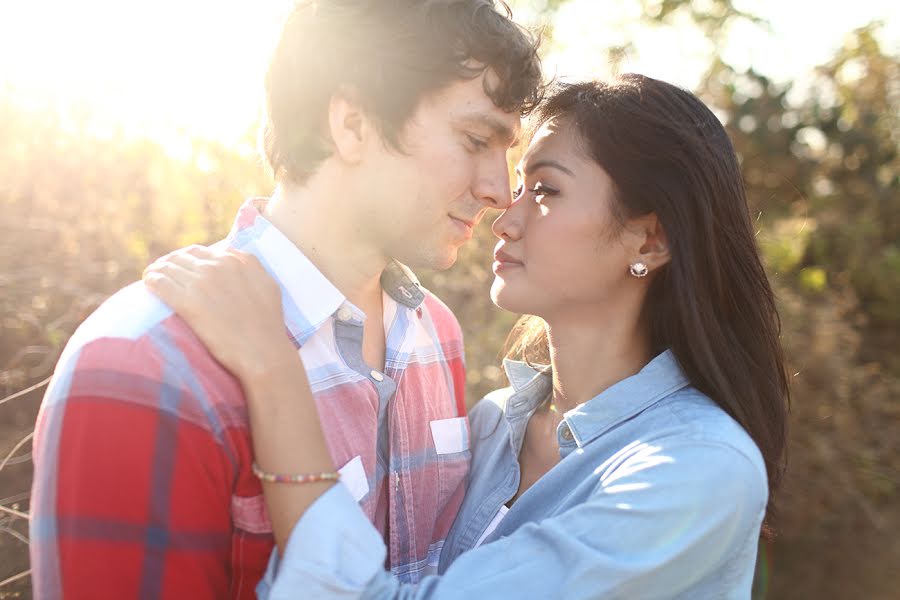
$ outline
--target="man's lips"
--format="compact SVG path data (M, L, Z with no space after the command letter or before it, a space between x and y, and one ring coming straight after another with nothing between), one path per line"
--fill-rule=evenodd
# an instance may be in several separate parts
M450 215L451 219L459 222L465 225L470 228L474 228L477 223L477 219L467 219Z
M474 233L474 228L477 223L477 219L467 219L450 215L448 215L451 221L455 226L458 231L460 236L463 240L467 240L471 239Z

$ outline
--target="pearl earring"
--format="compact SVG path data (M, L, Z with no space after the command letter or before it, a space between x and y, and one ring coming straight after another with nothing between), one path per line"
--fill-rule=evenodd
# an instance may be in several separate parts
M650 272L646 264L642 262L636 262L631 264L629 269L631 274L635 277L640 278L644 277Z

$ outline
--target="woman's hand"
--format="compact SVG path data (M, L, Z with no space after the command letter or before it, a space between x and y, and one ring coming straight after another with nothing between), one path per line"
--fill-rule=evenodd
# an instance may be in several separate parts
M215 358L247 385L253 379L270 373L286 361L297 362L297 351L287 336L283 318L280 288L255 257L239 251L194 245L173 252L159 259L146 268L143 275L144 284L185 320Z
M265 470L289 474L331 472L335 470L321 427L310 387L299 354L286 334L279 287L254 256L232 250L191 246L160 258L145 270L143 279L148 288L182 316L215 357L241 381L246 395L256 461ZM305 511L333 482L327 481L301 485L264 483L263 487L276 541L282 554L293 527Z

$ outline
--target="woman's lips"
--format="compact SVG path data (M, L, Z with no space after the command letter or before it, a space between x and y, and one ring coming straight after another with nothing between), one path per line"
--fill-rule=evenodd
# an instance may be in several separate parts
M507 253L501 250L497 250L494 255L495 260L492 266L492 269L495 274L512 269L522 267L524 266L523 262L513 257Z

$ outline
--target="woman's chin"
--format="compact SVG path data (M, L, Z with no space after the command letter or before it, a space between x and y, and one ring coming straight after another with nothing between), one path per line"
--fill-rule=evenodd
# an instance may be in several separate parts
M507 311L517 313L528 313L527 307L523 306L528 303L523 301L522 295L518 293L505 281L499 277L495 277L490 292L490 296L493 303L498 307Z

